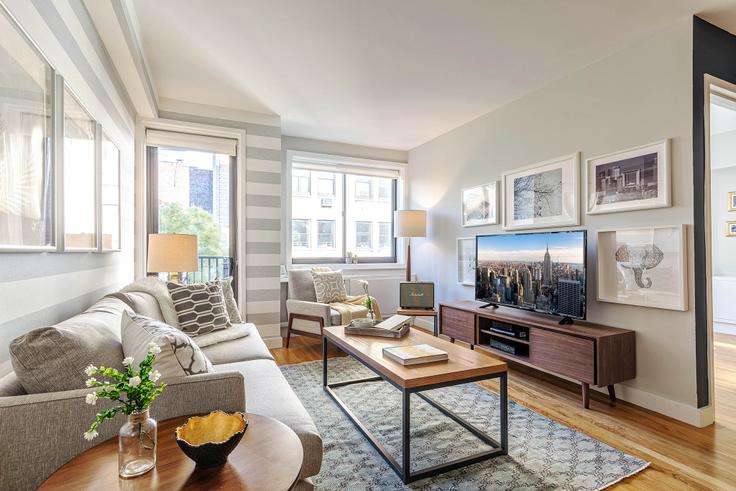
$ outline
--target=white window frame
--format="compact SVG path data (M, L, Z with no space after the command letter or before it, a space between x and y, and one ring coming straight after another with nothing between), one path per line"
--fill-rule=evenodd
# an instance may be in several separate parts
M408 200L408 189L407 180L408 168L407 163L349 157L343 156L294 150L286 150L286 177L283 181L283 188L285 198L282 207L282 220L290 225L292 206L292 169L294 161L313 163L321 165L334 165L337 173L339 167L348 167L358 169L365 169L366 174L373 170L395 171L398 176L396 182L396 210L404 209ZM403 268L405 264L406 239L396 238L396 262L386 263L366 263L353 265L345 264L341 258L336 258L334 263L326 264L322 263L318 266L330 266L345 269L396 269ZM282 243L286 245L285 258L287 268L292 268L291 235L291 226L282 227ZM300 269L309 268L309 264L299 263L293 267Z
M337 225L335 220L323 219L317 219L316 222L316 239L315 248L336 249L336 231ZM330 223L332 226L332 238L331 245L325 246L320 245L320 232L319 227L321 223Z
M303 222L306 226L306 233L305 231L306 239L306 246L297 246L300 248L309 249L311 244L311 219L293 218L290 221L290 226L292 230L295 222ZM294 247L294 243L290 243L290 247ZM293 240L293 232L293 230L291 236Z

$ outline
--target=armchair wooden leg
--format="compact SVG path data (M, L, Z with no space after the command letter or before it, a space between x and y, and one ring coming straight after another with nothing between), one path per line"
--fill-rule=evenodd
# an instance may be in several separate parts
M324 328L324 319L321 317L294 313L290 313L289 315L287 327L287 334L285 346L288 349L290 341L290 336L292 331L300 335L314 337L322 339L322 332ZM316 323L319 325L320 333L318 334L312 332L302 331L298 329L293 329L293 320L302 320Z
M287 349L289 348L290 338L293 320L293 314L289 314L288 322L287 327L287 333L285 347Z

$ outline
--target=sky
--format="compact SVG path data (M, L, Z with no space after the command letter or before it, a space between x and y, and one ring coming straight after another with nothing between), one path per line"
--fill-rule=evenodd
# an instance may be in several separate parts
M551 258L553 262L573 263L583 264L584 260L584 233L580 231L570 232L523 234L513 234L478 237L478 261L515 261L538 262L542 261L548 244Z

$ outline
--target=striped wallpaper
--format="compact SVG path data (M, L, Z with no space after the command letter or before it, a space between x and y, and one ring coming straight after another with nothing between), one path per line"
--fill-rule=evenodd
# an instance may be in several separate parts
M239 251L241 264L245 264L246 282L246 302L245 309L247 321L256 324L262 336L269 346L280 346L280 311L281 213L281 131L279 122L264 125L264 118L249 119L245 114L237 119L233 113L224 118L166 110L164 99L159 114L160 118L225 127L244 129L246 133L246 215L245 219L246 237L245 251Z
M0 254L0 375L9 370L7 345L17 336L36 327L52 324L78 313L105 294L122 286L133 279L133 173L133 133L135 117L134 110L82 1L77 0L0 0L0 7L7 9L79 97L88 110L121 149L122 198L121 204L122 232L122 251L113 253L48 253Z

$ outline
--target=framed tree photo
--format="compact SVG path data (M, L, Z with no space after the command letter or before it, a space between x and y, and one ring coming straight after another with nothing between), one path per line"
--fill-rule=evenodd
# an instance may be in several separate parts
M587 160L587 214L593 214L617 212L666 207L671 206L670 187L670 164L669 139L658 142L593 158Z
M463 237L457 239L457 282L466 286L475 286L476 255L476 237Z
M579 225L579 170L580 164L579 153L542 162L503 174L503 226L505 230L557 227Z
M461 219L463 227L468 227L494 224L498 224L497 202L497 184L494 180L494 182L478 186L463 189L461 193Z

